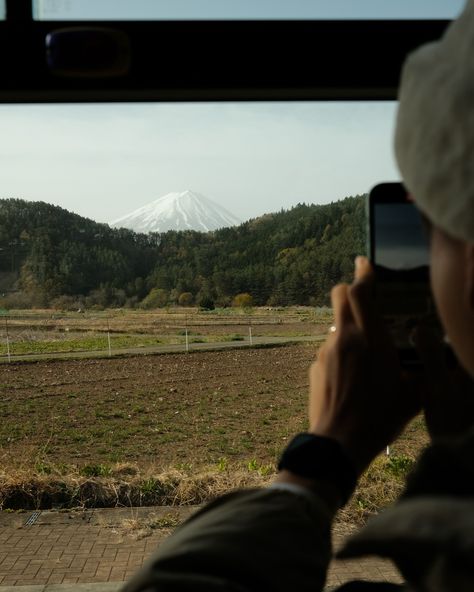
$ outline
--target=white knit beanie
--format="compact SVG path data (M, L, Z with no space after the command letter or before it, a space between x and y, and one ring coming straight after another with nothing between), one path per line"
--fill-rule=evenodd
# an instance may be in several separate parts
M474 243L474 0L469 0L461 16L451 24L440 41L423 46L410 55L404 65L399 95L399 106L395 138L395 153L405 185L419 207L433 223L453 237Z

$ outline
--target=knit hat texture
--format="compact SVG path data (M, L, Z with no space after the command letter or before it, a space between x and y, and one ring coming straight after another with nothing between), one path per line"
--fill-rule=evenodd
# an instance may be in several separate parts
M460 17L450 25L440 41L422 46L410 55L404 64L399 94L399 104L395 137L395 154L404 183L418 206L434 224L455 238L474 242L474 0L469 0Z

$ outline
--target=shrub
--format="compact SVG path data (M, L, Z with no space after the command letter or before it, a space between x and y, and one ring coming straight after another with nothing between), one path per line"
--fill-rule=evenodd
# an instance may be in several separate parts
M165 289L157 288L153 288L140 304L141 307L146 309L161 308L167 306L169 298L169 294Z
M188 306L192 305L193 301L193 294L190 292L184 292L179 295L178 302L179 306Z
M44 303L40 302L37 302L34 295L28 293L20 292L15 292L6 295L0 298L0 307L7 310L14 309L26 309L33 308L36 306L40 306Z
M50 307L57 310L66 311L76 311L84 309L84 304L82 300L82 297L66 295L62 295L54 299L50 303Z
M209 296L204 296L200 298L198 302L198 306L203 310L214 310L215 308L215 304L213 299Z
M232 302L232 306L237 307L239 307L243 309L248 309L252 307L253 305L253 297L248 293L240 293L235 296Z

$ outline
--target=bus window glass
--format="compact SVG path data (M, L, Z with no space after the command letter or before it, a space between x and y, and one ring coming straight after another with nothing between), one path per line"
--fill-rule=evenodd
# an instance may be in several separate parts
M450 19L456 17L462 8L464 0L398 0L398 2L380 2L380 0L361 0L356 3L352 0L283 0L238 0L158 0L34 0L33 5L35 18L39 20L206 20L300 20L315 19L319 20L402 19Z

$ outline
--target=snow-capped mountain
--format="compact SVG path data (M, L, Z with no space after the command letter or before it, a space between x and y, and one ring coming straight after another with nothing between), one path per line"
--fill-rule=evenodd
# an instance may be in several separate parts
M169 230L194 230L206 232L220 228L237 225L241 223L239 219L224 208L203 195L187 190L187 191L170 193L110 223L112 227L124 227L140 233L157 232L165 232Z

